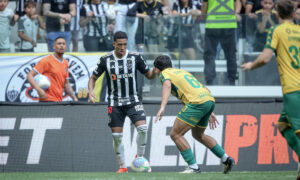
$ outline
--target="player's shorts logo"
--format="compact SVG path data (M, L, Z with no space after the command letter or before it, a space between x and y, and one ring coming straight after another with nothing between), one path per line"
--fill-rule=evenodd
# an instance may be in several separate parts
M33 102L38 101L38 94L35 89L32 88L26 77L30 71L41 59L47 55L43 56L35 57L19 67L10 79L8 83L6 88L5 101L10 102ZM71 85L79 100L87 100L88 97L87 94L88 91L86 86L86 82L88 82L90 76L88 69L81 59L78 57L70 55L64 55L64 58L69 61L69 80ZM63 100L70 100L72 99L64 94Z

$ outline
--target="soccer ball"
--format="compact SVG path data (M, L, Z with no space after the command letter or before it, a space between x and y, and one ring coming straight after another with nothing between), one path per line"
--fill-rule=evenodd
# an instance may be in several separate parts
M143 157L138 157L136 158L135 158L131 164L131 169L136 172L150 172L151 170L150 165L148 161L148 160Z
M34 79L39 86L40 87L44 90L47 90L49 88L51 84L49 78L46 76L41 74L37 74L34 78Z

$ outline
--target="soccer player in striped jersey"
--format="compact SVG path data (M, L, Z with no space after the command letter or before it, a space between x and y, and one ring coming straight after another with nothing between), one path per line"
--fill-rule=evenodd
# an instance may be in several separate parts
M120 169L116 172L121 173L126 173L128 170L125 163L124 148L122 141L123 133L122 135L125 118L127 115L133 124L134 124L138 132L136 140L137 146L137 156L139 157L144 155L147 139L147 132L148 128L146 122L146 114L143 107L140 96L138 93L137 71L139 71L149 79L153 79L156 75L149 68L145 61L140 54L127 50L127 40L128 38L126 32L119 31L114 34L114 43L113 41L114 50L101 57L88 83L89 93L89 99L92 103L97 98L93 91L96 80L100 77L102 73L105 73L107 81L108 91L108 105L109 127L111 128L113 140L113 147L119 163Z
M288 144L297 154L300 159L300 111L299 105L300 103L300 26L293 23L295 15L294 3L290 0L279 0L277 4L277 14L280 24L272 27L268 33L266 45L262 53L255 61L246 63L240 66L244 70L252 70L264 65L270 61L274 51L276 54L276 58L280 75L280 79L283 93L283 109L277 125L278 125L278 129L286 140ZM298 162L298 179L300 179L300 165Z
M157 113L155 122L162 119L169 97L171 93L186 105L178 114L171 131L170 135L180 152L183 158L187 163L189 167L182 173L201 173L200 169L197 164L193 153L188 142L184 137L184 134L190 130L192 131L192 135L194 139L201 143L211 150L217 157L221 158L224 165L224 174L228 173L235 164L235 160L227 155L222 147L218 144L214 138L204 133L209 123L211 130L216 127L217 120L213 112L215 105L215 100L208 89L203 85L191 74L184 70L172 68L172 63L169 57L170 56L162 55L156 58L154 62L154 71L156 74L160 74L160 79L163 86L162 93L162 100L160 108Z

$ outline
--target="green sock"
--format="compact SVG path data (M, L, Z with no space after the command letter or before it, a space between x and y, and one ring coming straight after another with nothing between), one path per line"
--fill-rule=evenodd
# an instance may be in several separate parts
M290 147L295 151L298 156L299 160L300 158L300 141L299 139L292 129L293 128L287 128L280 133L283 135L287 142Z
M191 149L188 149L182 152L180 152L183 158L188 164L189 165L197 164L196 163L196 161L193 153Z
M222 157L225 153L224 149L218 144L216 144L211 150L217 157L222 158Z

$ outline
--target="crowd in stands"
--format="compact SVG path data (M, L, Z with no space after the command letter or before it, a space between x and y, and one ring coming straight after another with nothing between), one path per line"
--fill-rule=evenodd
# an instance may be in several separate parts
M46 30L46 35L45 39L48 45L48 50L53 51L52 47L54 39L59 36L65 37L69 46L71 43L73 48L67 51L78 51L78 41L82 39L83 45L85 51L108 51L112 49L111 45L113 32L120 30L126 31L128 35L128 49L155 52L160 52L159 47L160 41L166 40L165 47L170 51L175 51L181 48L184 59L197 59L197 51L201 51L201 47L203 47L204 37L199 37L201 29L198 25L203 22L205 18L201 17L201 10L202 0L166 0L162 1L158 0L111 0L16 0L16 9L9 9L7 6L10 0L0 0L0 22L1 26L0 37L0 52L11 52L10 45L10 32L11 26L17 26L18 36L18 40L15 47L15 51L28 52L34 52L34 48L37 44L37 38L42 29ZM236 4L235 11L239 27L239 37L244 37L249 46L249 51L262 51L267 32L273 25L278 23L275 8L276 0L235 0ZM293 0L297 9L296 23L300 23L300 0ZM176 20L179 16L180 20Z

